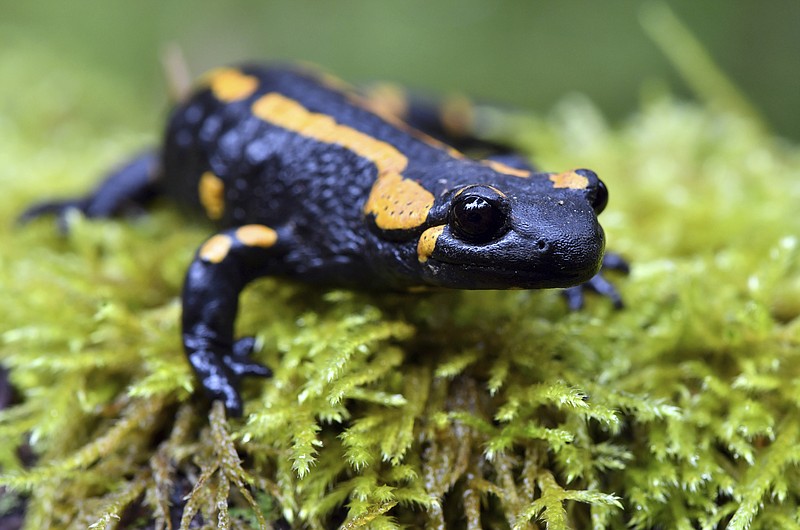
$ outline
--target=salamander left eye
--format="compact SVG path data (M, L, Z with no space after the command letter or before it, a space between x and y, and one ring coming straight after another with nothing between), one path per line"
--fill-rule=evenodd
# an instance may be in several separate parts
M605 208L608 202L609 197L607 188L601 180L598 180L597 186L591 200L592 208L598 216Z
M493 240L502 232L506 225L507 219L506 211L499 202L475 194L465 194L455 198L450 211L450 223L454 234L457 238L474 243L484 243Z
M589 179L589 184L587 188L589 191L589 197L590 203L596 215L598 215L604 210L607 205L609 197L608 191L604 183L599 178L595 172L587 169L579 169L574 172Z

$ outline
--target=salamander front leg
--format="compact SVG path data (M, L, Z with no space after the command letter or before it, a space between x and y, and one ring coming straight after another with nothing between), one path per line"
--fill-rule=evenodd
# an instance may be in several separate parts
M242 402L238 389L239 381L246 376L270 377L272 373L270 369L248 359L255 341L249 337L235 341L233 336L234 324L238 309L239 295L246 285L255 278L275 273L286 248L286 241L290 236L263 225L253 224L223 231L212 237L201 246L188 270L183 290L182 338L186 354L202 387L209 398L222 401L231 416L242 415Z
M605 277L604 273L608 271L616 271L627 275L630 271L629 264L618 254L611 252L607 252L603 259L603 264L601 270L590 280L580 285L562 290L570 310L576 311L582 309L584 305L585 294L588 290L594 292L611 301L614 308L621 309L625 306L621 296L614 285Z

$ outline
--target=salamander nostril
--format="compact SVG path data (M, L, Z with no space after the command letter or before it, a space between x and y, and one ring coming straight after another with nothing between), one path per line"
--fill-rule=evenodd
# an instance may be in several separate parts
M548 246L547 242L545 240L541 239L537 241L536 246L539 251L543 251L547 250Z

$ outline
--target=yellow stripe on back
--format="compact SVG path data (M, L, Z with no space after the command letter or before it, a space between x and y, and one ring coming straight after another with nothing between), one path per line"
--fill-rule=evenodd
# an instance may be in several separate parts
M329 115L311 112L298 102L278 93L268 93L257 99L251 107L254 115L267 122L324 143L339 145L370 161L376 166L378 175L364 208L365 214L374 214L377 227L385 230L410 229L423 224L434 201L433 195L419 184L404 178L402 174L408 163L407 157L392 145L346 125L339 124Z
M329 115L311 112L294 100L277 93L268 93L256 100L252 107L253 113L258 117L270 123L325 143L338 144L373 162L378 168L380 174L391 172L401 173L406 167L408 159L393 146L348 126L339 124Z

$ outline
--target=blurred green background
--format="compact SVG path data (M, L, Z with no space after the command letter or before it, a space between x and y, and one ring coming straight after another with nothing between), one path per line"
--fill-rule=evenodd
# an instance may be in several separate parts
M623 0L581 0L557 2L465 0L339 1L284 0L274 1L234 0L224 2L204 0L166 2L161 0L99 2L91 0L0 2L0 54L14 46L41 47L56 52L65 65L86 66L110 73L162 111L166 98L158 59L167 42L180 45L194 74L223 63L245 59L301 59L311 61L350 81L382 79L443 91L454 91L544 111L567 92L585 92L612 119L619 119L637 107L642 87L654 82L665 82L675 93L691 97L690 91L642 28L641 11L649 4ZM771 129L784 136L800 138L800 4L797 0L699 2L695 0L666 1L764 117Z

